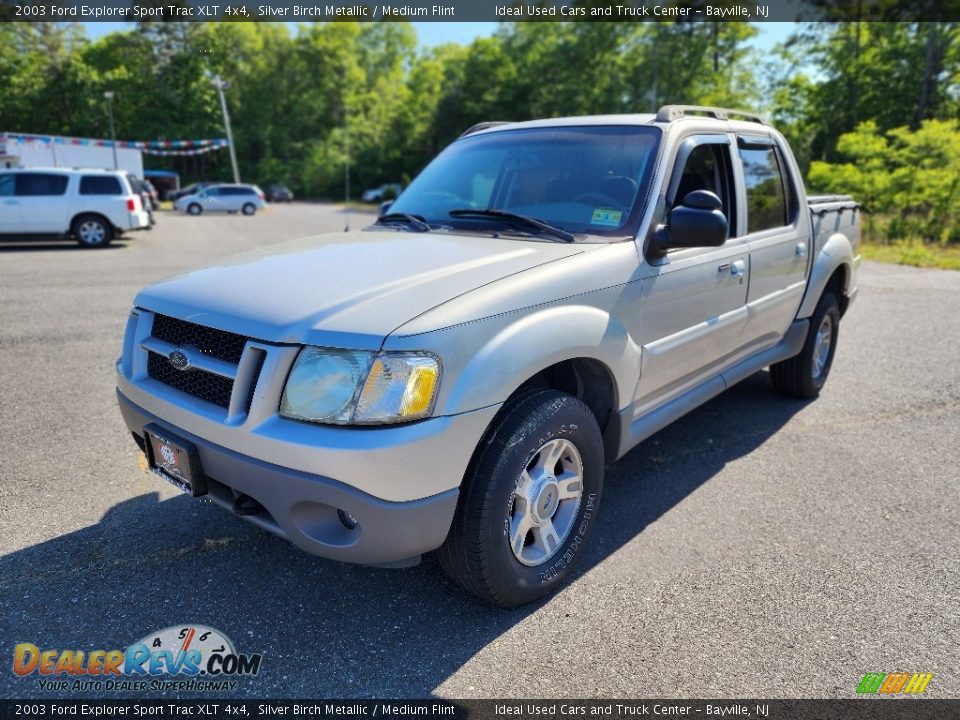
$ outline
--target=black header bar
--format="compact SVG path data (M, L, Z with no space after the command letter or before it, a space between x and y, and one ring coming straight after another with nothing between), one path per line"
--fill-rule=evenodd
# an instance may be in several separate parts
M869 699L829 700L767 700L763 699L685 700L654 699L634 700L580 699L550 700L455 700L439 699L413 700L315 700L237 700L222 698L191 700L116 700L94 699L58 700L0 700L0 720L47 718L221 718L249 720L276 718L359 720L406 720L410 718L465 720L572 720L598 719L619 720L643 718L658 720L700 718L711 720L741 720L745 718L765 720L954 720L960 718L960 700L927 700L916 698L873 697Z
M382 0L375 2L352 2L346 0L104 0L0 0L0 21L56 21L103 22L176 21L198 22L211 21L276 21L280 22L345 21L385 22L409 20L423 22L557 21L682 22L786 22L809 21L851 22L910 22L960 20L960 0L861 0L854 2L843 0L773 0L769 1L719 0Z

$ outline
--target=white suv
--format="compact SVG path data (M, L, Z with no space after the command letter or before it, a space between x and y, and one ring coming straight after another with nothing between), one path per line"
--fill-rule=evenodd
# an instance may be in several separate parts
M149 214L144 208L140 196L132 189L124 172L101 170L77 170L60 168L40 169L0 169L0 236L71 236L83 247L100 247L108 245L113 238L127 231L148 229L150 225Z

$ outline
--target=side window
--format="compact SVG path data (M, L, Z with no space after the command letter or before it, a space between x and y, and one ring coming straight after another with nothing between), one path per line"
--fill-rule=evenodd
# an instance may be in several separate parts
M67 176L41 173L20 173L15 176L15 195L20 196L61 196L65 194L68 180Z
M82 195L124 195L119 179L114 176L104 175L106 176L83 176L80 181L79 193Z
M735 197L732 191L733 185L729 148L728 144L705 143L697 146L690 152L680 173L671 207L679 205L688 194L697 190L707 190L717 195L721 201L721 209L728 221L728 233L735 229Z
M747 214L748 234L774 228L782 227L788 224L788 207L781 165L775 147L771 145L745 145L738 148L743 166L747 199Z
M14 195L14 176L7 174L5 175L0 175L0 197L8 197Z

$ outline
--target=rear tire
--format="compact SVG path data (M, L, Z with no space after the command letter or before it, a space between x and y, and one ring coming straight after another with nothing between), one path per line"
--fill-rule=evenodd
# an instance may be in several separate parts
M109 245L114 236L114 230L111 224L102 217L95 215L81 215L75 219L71 228L71 232L74 238L81 247L88 248L100 248Z
M779 392L799 398L812 399L818 396L828 377L836 350L840 319L839 305L836 296L827 290L821 298L811 318L807 337L800 353L794 357L771 366L770 375L774 386Z
M553 390L539 389L523 393L505 404L476 451L460 492L457 510L447 540L437 553L444 571L463 588L486 601L507 609L528 603L555 590L571 572L585 546L596 517L602 489L604 465L602 437L596 420L587 406L575 397Z
M251 203L247 203L242 206L242 213L247 216L251 216L255 214L256 210L256 206Z
M203 210L202 206L196 203L191 203L187 208L188 214L192 215L197 216L202 214Z

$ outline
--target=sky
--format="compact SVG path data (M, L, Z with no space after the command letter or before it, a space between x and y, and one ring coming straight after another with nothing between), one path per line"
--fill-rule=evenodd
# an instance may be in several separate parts
M499 25L495 22L412 22L416 31L421 45L429 47L449 42L467 44L477 37L488 36L494 33ZM769 52L776 44L785 40L797 24L791 23L762 22L755 25L760 32L753 42L753 46L762 53ZM83 23L88 37L97 38L112 32L126 29L132 24L124 23L99 22L95 23ZM287 23L293 30L297 23Z

